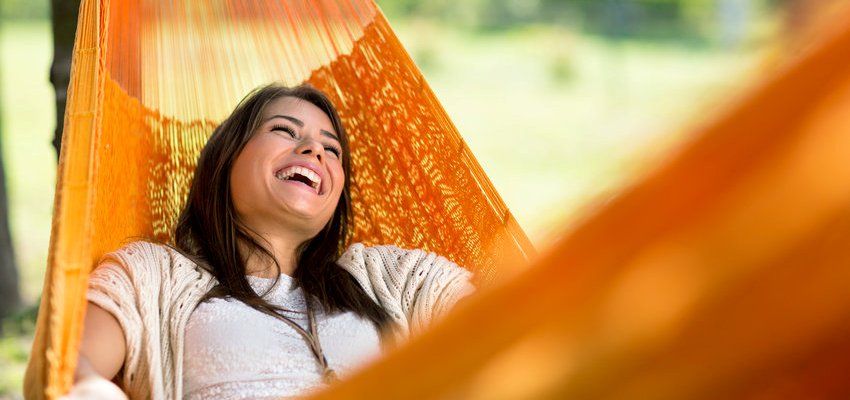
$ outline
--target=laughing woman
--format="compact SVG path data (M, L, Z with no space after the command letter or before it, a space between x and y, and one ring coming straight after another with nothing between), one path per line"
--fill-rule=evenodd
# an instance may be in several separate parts
M324 94L309 86L290 88L270 84L250 94L214 132L201 153L186 205L179 216L172 246L136 241L106 256L91 277L79 362L71 398L111 395L115 398L223 398L276 398L303 394L346 374L379 355L383 344L423 329L473 290L466 270L435 254L389 246L365 247L359 243L344 249L352 214L350 200L350 157L346 135L336 110Z

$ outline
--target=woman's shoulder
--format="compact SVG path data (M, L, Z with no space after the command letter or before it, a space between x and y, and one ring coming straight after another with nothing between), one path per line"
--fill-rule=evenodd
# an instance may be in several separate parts
M135 257L146 257L155 256L159 254L164 254L167 252L168 246L150 241L144 240L134 240L136 241L127 242L117 249L107 254L106 257L112 256L115 257L122 257L126 256Z
M436 253L420 249L406 249L393 245L367 246L361 243L355 243L348 248L338 263L343 269L347 270L374 299L391 314L405 331L417 332L451 308L459 299L473 292L475 287L471 284L472 273Z
M108 261L118 261L124 263L151 262L166 262L173 258L175 253L179 254L177 251L166 245L145 240L136 240L125 244L119 248L106 254L102 257L101 262Z
M367 246L361 243L355 243L350 245L337 262L338 264L351 272L355 270L366 270L371 272L382 270L396 272L400 270L407 271L417 269L434 267L445 268L460 268L452 261L436 253L421 249L408 249L392 245L379 245Z
M175 249L167 245L145 240L139 240L124 244L123 246L101 257L99 268L119 268L132 275L145 274L165 274L170 275L199 272L201 268L195 263Z
M368 262L393 263L398 262L403 258L412 256L417 257L427 254L427 252L421 249L407 249L388 244L367 246L362 243L354 243L349 246L339 259L339 264L362 264Z
M116 250L104 255L97 267L89 276L87 299L115 315L121 315L136 319L140 312L149 315L158 314L167 320L164 313L173 313L167 315L178 315L182 307L187 304L194 305L215 283L214 277L174 249L167 245L146 241L136 241L126 244Z

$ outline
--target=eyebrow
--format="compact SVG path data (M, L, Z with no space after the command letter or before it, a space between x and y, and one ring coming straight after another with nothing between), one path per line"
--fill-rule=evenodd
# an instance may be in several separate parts
M281 115L277 114L270 117L265 121L269 121L276 118L282 118L290 121L302 129L304 126L304 122L294 117L286 115ZM335 140L338 142L341 142L337 135L327 130L321 129L320 133L325 136Z

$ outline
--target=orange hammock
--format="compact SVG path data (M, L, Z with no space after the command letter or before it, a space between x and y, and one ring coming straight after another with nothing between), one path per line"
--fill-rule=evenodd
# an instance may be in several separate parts
M499 285L490 285L505 266L521 265L533 250L373 2L356 0L180 3L132 0L90 0L82 3L62 150L48 273L25 389L30 397L56 397L71 387L88 273L100 255L134 236L165 240L188 186L197 153L213 127L249 89L269 81L310 82L332 96L351 135L357 241L425 248L445 255L475 271L483 292L451 314L442 324L316 398L713 398L840 397L850 392L844 373L850 366L850 205L850 66L850 26L839 26L808 54L695 137L660 169L623 193L563 238L528 270Z
M373 1L245 1L233 0L165 2L152 0L82 1L62 149L48 271L27 385L32 388L46 386L53 397L70 387L81 325L87 276L99 257L131 238L147 237L166 241L186 194L199 151L214 128L249 90L275 80L292 85L307 81L327 93L336 104L350 136L353 174L352 200L355 216L354 240L370 244L392 243L406 248L422 248L442 254L476 272L477 284L485 286L496 278L496 263L508 260L520 266L533 249Z

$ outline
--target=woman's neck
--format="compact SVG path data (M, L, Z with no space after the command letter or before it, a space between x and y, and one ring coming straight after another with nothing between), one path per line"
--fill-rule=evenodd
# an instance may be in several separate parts
M265 237L264 240L257 240L258 243L267 246L275 260L270 259L264 252L258 250L252 251L248 250L248 246L240 243L240 253L248 255L245 265L246 274L253 276L265 278L273 278L282 273L287 275L292 276L297 266L297 256L298 245L292 245L297 241L278 237ZM276 260L280 268L279 272L274 262Z

